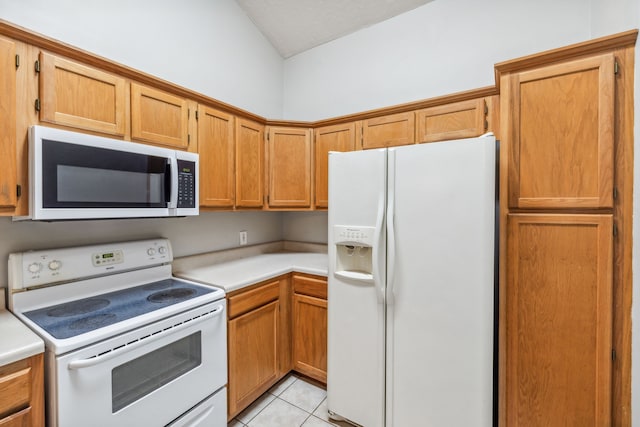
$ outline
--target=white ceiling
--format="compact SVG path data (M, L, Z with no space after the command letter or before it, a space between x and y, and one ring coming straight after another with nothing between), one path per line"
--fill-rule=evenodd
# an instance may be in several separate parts
M423 5L434 0L235 0L282 56L286 58L314 47L390 18Z

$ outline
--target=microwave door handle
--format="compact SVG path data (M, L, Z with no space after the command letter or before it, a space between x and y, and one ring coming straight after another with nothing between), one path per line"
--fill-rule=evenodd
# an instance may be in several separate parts
M169 185L165 185L166 191L170 192L167 197L168 203L167 208L177 208L178 190L178 173L177 160L174 156L168 159L167 170L165 178L169 180Z
M218 305L215 309L194 319L188 320L176 326L169 328L163 330L147 337L109 351L97 356L91 357L84 359L70 361L67 366L69 370L77 370L94 366L109 360L134 349L143 346L174 333L215 317L224 311L224 305Z

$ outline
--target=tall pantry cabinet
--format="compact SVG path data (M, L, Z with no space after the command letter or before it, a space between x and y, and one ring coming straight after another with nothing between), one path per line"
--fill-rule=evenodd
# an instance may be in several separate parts
M500 194L501 198L500 377L500 426L600 426L629 424L630 308L631 294L630 267L633 135L632 124L633 47L637 32L631 32L495 65L500 78L501 116Z

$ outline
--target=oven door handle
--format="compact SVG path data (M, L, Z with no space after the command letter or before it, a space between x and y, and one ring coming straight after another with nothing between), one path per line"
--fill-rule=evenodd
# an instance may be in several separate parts
M175 326L164 329L154 334L148 335L144 337L125 345L117 347L101 354L84 359L75 360L68 363L68 370L76 370L89 367L94 366L109 360L122 354L153 342L165 337L169 334L177 332L210 319L224 312L224 305L219 305L214 309L207 313L181 323Z

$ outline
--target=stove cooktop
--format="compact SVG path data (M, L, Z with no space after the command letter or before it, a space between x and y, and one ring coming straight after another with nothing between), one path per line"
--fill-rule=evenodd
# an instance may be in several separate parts
M151 283L43 308L22 313L28 318L54 337L60 339L69 338L104 327L175 304L214 292L214 288L189 283L171 278Z

